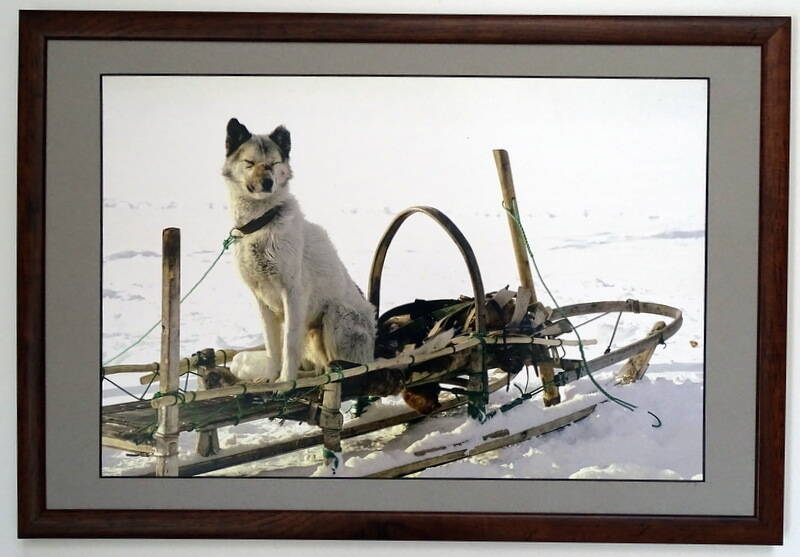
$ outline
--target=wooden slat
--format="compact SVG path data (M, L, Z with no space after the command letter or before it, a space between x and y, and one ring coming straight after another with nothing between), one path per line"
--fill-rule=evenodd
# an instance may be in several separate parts
M369 478L396 478L411 474L434 466L438 466L464 458L474 456L505 447L555 430L586 417L594 411L596 404L551 421L524 430L512 435L508 435L496 438L492 433L484 437L485 442L471 449L459 449L435 456L421 459L365 476Z
M184 465L180 467L179 476L185 477L203 474L209 472L288 453L321 444L324 440L321 431L313 434L301 436L236 453ZM411 408L397 414L375 421L360 419L343 426L341 433L341 439L347 439L402 424L423 416ZM440 413L465 404L467 399L448 394L442 397L439 408L433 413ZM503 377L490 382L489 391L494 392L507 385L507 378Z
M292 403L284 408L283 403L266 406L256 399L240 399L238 403L232 397L224 399L215 399L207 401L201 401L181 407L178 425L179 432L192 431L201 426L205 428L217 428L262 419L282 416L293 417L305 412L307 407L302 403ZM148 401L144 401L104 407L102 413L103 435L121 442L147 446L152 444L152 438L142 438L142 432L149 427L153 429L157 421L156 410L151 407Z
M149 456L153 454L155 448L150 445L140 445L120 439L116 437L108 437L104 434L101 438L101 445L107 447L121 450L131 452L141 453Z

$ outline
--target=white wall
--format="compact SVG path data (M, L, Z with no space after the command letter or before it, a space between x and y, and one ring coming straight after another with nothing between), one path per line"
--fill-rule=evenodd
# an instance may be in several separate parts
M645 4L631 0L550 0L535 2L508 0L417 0L413 1L339 0L230 0L223 2L208 0L145 0L140 2L111 0L51 0L46 2L5 0L0 12L0 45L2 50L0 72L0 117L4 132L0 148L0 246L0 261L13 261L15 257L15 171L17 35L17 9L119 9L164 10L171 9L265 11L323 11L433 13L472 13L704 15L789 15L800 18L800 6L793 0L747 0L734 3L710 0L677 1L653 0ZM388 557L412 552L416 556L438 555L443 551L456 551L463 556L480 555L487 551L503 555L521 555L536 551L552 555L739 555L792 555L800 553L800 521L795 519L800 498L800 490L791 477L787 477L786 544L783 548L601 545L573 546L562 544L521 544L381 542L181 541L16 540L16 462L14 450L0 452L0 468L8 471L0 480L0 555L58 555L65 557L80 555L84 557L145 551L156 556L208 555L223 552L230 556L277 553L287 556L325 553L329 557L382 553ZM798 427L792 427L798 383L797 376L790 377L787 436L787 472L792 470L795 459L792 448L800 446ZM7 264L0 270L0 304L11 309L15 298L15 273L13 265ZM790 286L789 345L790 374L798 368L794 347L798 320L796 313L798 294ZM14 405L10 403L0 408L3 437L10 440L16 437ZM0 351L11 354L15 345L14 326L11 322L0 333ZM9 402L15 399L15 363L9 360L3 378ZM796 227L791 225L790 262L799 259L794 240ZM796 195L792 199L792 215L795 222L799 202ZM790 270L790 285L795 272L793 266ZM793 139L793 155L798 150Z

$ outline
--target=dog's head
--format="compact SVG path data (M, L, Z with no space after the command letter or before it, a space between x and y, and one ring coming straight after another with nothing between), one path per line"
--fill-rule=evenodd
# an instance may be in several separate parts
M225 144L226 152L223 174L232 188L236 188L239 195L256 199L265 199L271 195L286 190L291 176L291 169L289 165L289 155L291 144L289 131L284 126L279 126L268 135L254 135L234 117L228 121Z

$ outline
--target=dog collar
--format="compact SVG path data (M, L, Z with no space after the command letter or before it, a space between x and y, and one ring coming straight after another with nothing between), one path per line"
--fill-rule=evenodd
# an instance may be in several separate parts
M260 216L248 222L242 226L232 230L231 235L234 235L234 232L238 232L243 236L251 234L265 227L281 214L283 204L273 207Z

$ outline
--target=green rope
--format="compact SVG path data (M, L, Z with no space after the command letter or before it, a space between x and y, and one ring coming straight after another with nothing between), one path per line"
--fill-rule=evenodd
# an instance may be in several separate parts
M470 376L481 375L481 389L478 391L468 391L467 397L468 399L468 415L472 418L477 420L482 424L488 419L485 409L488 399L488 380L486 358L486 335L481 333L476 332L471 336L479 340L481 348L481 368L480 372L470 371Z
M498 408L486 414L486 420L491 419L495 417L499 411L505 413L529 400L539 393L543 392L546 386L549 386L550 383L546 383L541 386L531 391L527 392L523 391L519 386L515 385L516 388L522 392L520 396L502 405Z
M336 453L332 451L325 446L323 449L323 457L325 461L333 461L333 465L332 467L334 475L339 466L339 459Z
M324 374L327 380L325 384L330 383L339 382L343 380L344 376L343 372L344 370L341 366L337 364L329 365L329 369ZM334 378L334 374L338 374L338 378Z
M190 296L216 265L227 250L238 238L230 234L223 242L223 248L208 268L189 290L186 294L181 297L180 302L181 303ZM132 344L111 358L103 362L103 366L108 365L128 352L139 344L163 322L159 320L151 327Z
M185 393L179 389L175 391L161 392L154 393L152 398L156 399L168 396L173 396L178 402L176 403L182 405L186 403L185 397Z
M187 431L200 430L204 430L211 424L215 422L217 417L228 414L228 410L235 407L236 412L234 418L234 425L238 425L244 416L240 399L244 395L236 395L232 400L221 406L214 411L205 416L205 420L198 422L193 421L186 424Z
M276 415L269 419L283 419L290 404L312 396L321 388L317 386L298 390L294 396L288 396L292 391L272 394L269 398L245 393L235 396L229 401L204 416L202 420L188 422L185 426L187 431L208 429L218 422L220 417L224 417L233 411L234 426L239 425L243 420L257 413L257 406L266 409L270 403L279 402L281 406ZM185 393L180 390L164 393L156 392L152 398L159 398L170 395L176 397L178 405L185 406L190 405L192 401L187 401ZM154 421L136 431L144 439L148 439L157 428L157 422Z
M380 397L374 396L359 396L356 400L355 404L351 407L349 412L355 417L361 417L366 411L375 401L380 400Z
M586 375L588 375L594 385L607 399L619 405L628 410L633 411L639 407L607 392L596 380L589 370L588 363L585 354L583 342L579 334L572 325L571 321L567 317L562 311L560 306L544 280L519 217L515 197L512 201L512 208L510 209L501 204L504 209L510 216L515 223L522 236L527 251L537 275L540 281L557 310L570 326L577 338L581 359L581 365ZM655 428L661 427L662 422L653 412L647 412L657 420L656 424L651 425Z

